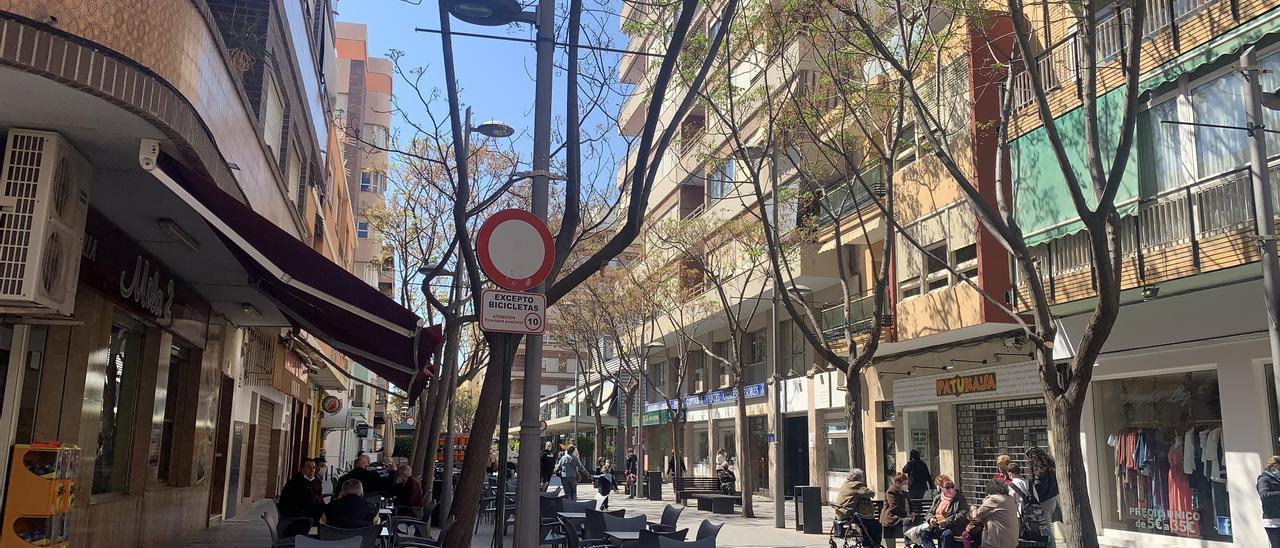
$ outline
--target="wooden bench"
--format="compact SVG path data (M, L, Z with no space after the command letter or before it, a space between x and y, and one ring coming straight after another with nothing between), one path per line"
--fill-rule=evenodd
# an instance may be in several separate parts
M722 494L719 489L719 481L717 478L701 477L678 477L673 479L672 486L676 500L684 504L688 499L700 494Z
M697 500L697 509L701 511L709 511L715 514L735 514L735 502L741 498L735 495L713 494L695 494L691 496Z

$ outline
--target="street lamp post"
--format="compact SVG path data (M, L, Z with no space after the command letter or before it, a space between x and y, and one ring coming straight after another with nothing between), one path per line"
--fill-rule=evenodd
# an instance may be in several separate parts
M1264 291L1273 374L1280 380L1280 302L1280 263L1277 258L1277 236L1275 232L1275 215L1270 176L1263 109L1265 97L1260 84L1260 80L1264 71L1257 65L1256 46L1251 46L1240 56L1245 85L1247 128L1250 138L1251 180L1254 203L1254 216L1263 275ZM1280 401L1280 382L1273 387L1278 401ZM1273 93L1270 99L1274 104L1277 93ZM1269 108L1277 108L1273 103Z
M531 210L539 219L547 220L547 209L551 140L551 116L555 31L554 24L555 0L539 0L537 10L531 14L525 13L517 0L448 0L448 9L454 17L473 24L488 26L502 26L515 22L534 23L536 31L535 106L533 141ZM524 404L520 427L520 453L518 461L517 506L515 546L532 548L539 545L539 462L540 412L539 408L542 360L542 336L527 336L525 344ZM504 506L500 492L498 518L502 521ZM495 536L495 545L502 546L501 534ZM545 283L535 288L535 292L544 293ZM506 478L499 482L501 492ZM502 405L509 408L509 397ZM508 425L502 425L504 437Z

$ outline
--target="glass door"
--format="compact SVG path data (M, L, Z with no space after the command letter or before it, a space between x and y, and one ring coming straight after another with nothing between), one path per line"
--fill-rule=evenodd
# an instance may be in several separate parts
M938 430L938 414L936 410L918 410L916 411L906 411L904 421L907 431L907 446L903 449L909 456L912 451L919 451L921 457L928 466L931 473L936 474L940 468Z

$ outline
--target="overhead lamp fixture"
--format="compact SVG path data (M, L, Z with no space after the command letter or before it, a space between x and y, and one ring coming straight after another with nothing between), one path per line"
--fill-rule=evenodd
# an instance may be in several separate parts
M489 120L473 127L472 131L491 138L504 138L514 135L515 131L510 125L498 120Z
M503 26L521 20L522 14L521 4L513 0L450 0L447 4L447 8L451 15L465 22L482 26Z
M802 297L814 293L814 290L810 287L792 282L792 283L787 284L786 291L797 296Z
M996 363L1000 362L1002 356L1014 356L1022 358L1032 358L1035 354L1032 352L1024 353L1004 353L998 352L993 354L992 362Z
M418 269L418 273L424 277L429 276L433 277L448 276L452 276L456 273L441 263L440 265L435 265L425 266Z
M200 247L199 242L185 231L174 220L167 218L159 218L156 222L161 229L170 236L171 239L185 249L193 253L198 251Z
M950 371L954 369L954 366L948 364L940 367L930 366L914 366L913 369L939 370L942 371Z
M253 305L249 303L241 303L241 311L248 317L254 319L261 319L262 316L260 311Z
M989 362L985 359L981 360L975 360L953 359L949 359L949 362L958 363L981 364L986 364ZM948 366L943 366L947 369L952 368L949 364Z

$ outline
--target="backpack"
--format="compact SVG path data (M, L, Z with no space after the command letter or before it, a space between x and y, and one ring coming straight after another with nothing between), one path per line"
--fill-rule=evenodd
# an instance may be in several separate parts
M1019 521L1020 530L1019 539L1043 542L1052 536L1052 532L1047 517L1040 503L1032 501L1031 497L1014 484L1009 485L1022 499Z

